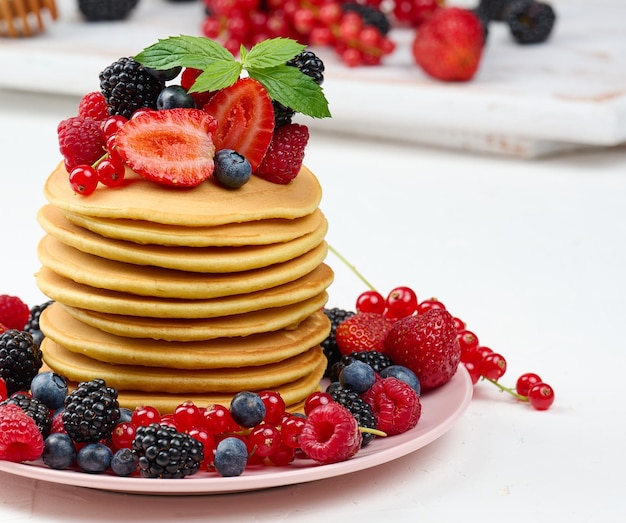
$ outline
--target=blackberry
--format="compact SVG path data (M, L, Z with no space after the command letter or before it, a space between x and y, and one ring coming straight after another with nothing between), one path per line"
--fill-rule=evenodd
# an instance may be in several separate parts
M481 0L475 10L479 16L488 21L505 21L508 14L512 9L525 9L531 4L533 0Z
M506 21L509 27L511 33L516 42L520 44L535 44L544 42L551 34L556 18L555 12L550 5L542 2L532 1L528 6L521 2L511 7L506 16Z
M28 320L23 330L30 333L32 335L33 339L38 346L40 346L43 340L44 336L40 328L39 321L41 313L50 305L54 302L52 299L41 304L36 305L30 308L30 315Z
M346 389L329 388L327 391L335 401L339 403L348 409L356 419L359 427L377 429L377 423L376 418L370 405L363 400L357 393ZM370 443L375 437L373 433L363 432L361 448Z
M333 365L340 360L342 356L336 343L335 336L336 329L341 322L354 315L354 312L334 307L336 308L324 308L323 312L324 312L331 322L331 327L329 335L321 344L323 352L327 359L327 367L325 373L325 377L330 377Z
M65 399L62 419L66 431L74 442L96 442L102 440L108 440L116 423L120 417L120 411L117 396L117 391L111 387L107 387L105 381L101 379L96 379L89 381L81 382Z
M87 21L104 21L121 20L127 17L136 6L139 0L77 0L78 8Z
M199 469L204 457L202 443L185 433L179 432L172 427L153 423L147 426L138 427L132 445L133 450L138 457L138 463L141 476L145 478L171 478L176 479L195 474Z
M342 10L345 12L355 12L361 16L364 25L374 26L383 36L388 34L391 28L391 23L383 11L373 6L354 2L342 4Z
M344 367L357 360L368 364L375 372L380 373L384 369L392 365L391 359L384 353L377 351L364 351L360 352L353 352L348 355L342 356L337 362L332 365L329 377L332 381L337 381L340 373Z
M318 85L322 85L324 78L324 73L325 67L323 61L312 51L305 50L300 53L290 60L286 62L286 65L299 68L298 69L303 73L312 78ZM291 122L295 112L290 108L285 106L277 101L273 100L275 119L275 128L280 127Z
M131 57L123 57L105 68L99 75L101 91L106 101L110 115L121 115L129 119L135 111L141 108L149 108L156 109L156 102L159 94L165 86L165 82L152 75Z
M10 329L0 334L0 376L4 379L7 389L7 393L9 396L16 392L29 390L31 381L38 372L42 365L42 352L30 333L14 329Z
M47 437L50 431L51 421L50 411L46 405L40 401L32 397L27 392L19 392L14 394L0 404L2 406L9 404L14 404L18 406L30 417L34 420L44 438Z

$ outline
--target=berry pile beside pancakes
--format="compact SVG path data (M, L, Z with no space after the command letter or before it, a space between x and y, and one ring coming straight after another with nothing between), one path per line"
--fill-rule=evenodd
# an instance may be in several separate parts
M328 335L331 325L323 310L334 273L325 263L327 221L319 208L322 192L316 177L303 165L302 125L274 119L273 107L284 106L292 99L300 100L291 110L317 117L328 116L320 106L320 85L299 69L303 47L284 38L263 45L264 60L255 60L254 50L243 54L241 63L219 54L223 66L243 65L250 78L232 77L227 86L211 81L211 67L216 61L214 44L206 39L178 37L164 40L135 57L135 76L107 73L107 87L86 96L71 124L59 125L60 148L64 158L47 180L43 191L48 202L37 215L45 234L37 250L42 267L37 275L37 286L55 302L43 312L39 322L46 337L41 347L46 365L75 383L101 377L118 390L120 405L132 408L146 403L169 412L183 401L228 404L235 392L274 389L294 408L317 388L327 366L320 344ZM223 167L212 156L223 149L246 160L253 157L251 176L235 188L212 174ZM203 42L191 58L174 52L175 59L154 63L149 50L164 51L181 42ZM145 75L156 77L165 91L180 77L177 97L164 97L153 87L151 96L126 84L130 81L155 83ZM263 69L259 77L288 75L291 92L265 86L253 76ZM124 164L121 172L98 170L105 160ZM89 182L90 168L98 179L90 191L81 191ZM98 121L103 136L83 131ZM209 118L208 133L192 126ZM113 96L110 86L116 77L121 85ZM133 90L144 93L140 101L128 97ZM88 160L81 154L88 150L99 151ZM192 74L197 84L182 86ZM170 79L164 80L159 70L167 70ZM290 138L291 126L299 137ZM206 68L197 66L205 56Z

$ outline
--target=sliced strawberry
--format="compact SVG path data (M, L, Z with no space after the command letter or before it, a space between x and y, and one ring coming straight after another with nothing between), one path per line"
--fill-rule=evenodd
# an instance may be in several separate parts
M232 85L217 92L202 109L217 119L218 127L213 139L217 150L224 149L232 149L244 156L250 162L253 173L257 169L263 158L272 139L274 128L274 113L271 99L261 83L251 78L244 78L239 80Z
M116 147L120 156L127 165L137 173L149 180L168 185L180 187L194 187L210 177L214 168L213 158L215 150L211 134L216 129L216 122L210 115L199 109L176 109L144 112L128 121L116 134Z

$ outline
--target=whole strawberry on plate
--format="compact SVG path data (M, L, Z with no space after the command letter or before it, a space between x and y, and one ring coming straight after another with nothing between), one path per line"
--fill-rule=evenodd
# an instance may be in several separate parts
M384 351L395 364L402 365L412 370L418 378L423 391L441 386L448 382L456 373L460 360L461 351L457 335L457 330L452 315L445 310L433 309L423 314L409 316L395 322L387 334L384 344Z
M457 7L439 9L418 28L412 47L412 52L416 63L431 77L446 82L471 80L477 72L482 56L484 45L484 28L478 16L472 11Z

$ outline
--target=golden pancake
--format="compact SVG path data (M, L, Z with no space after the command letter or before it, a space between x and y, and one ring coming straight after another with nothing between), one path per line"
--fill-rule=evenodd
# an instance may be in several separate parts
M69 213L65 213L65 217L76 225L108 238L130 241L141 244L149 244L194 247L223 246L264 245L289 241L314 231L320 226L323 216L319 209L310 214L301 218L289 219L270 219L220 225L211 227L195 227L171 225L139 220L102 218Z
M327 292L318 295L298 303L239 314L219 317L200 319L166 319L101 313L64 305L67 313L84 323L108 333L129 338L150 338L154 340L179 341L199 341L225 337L239 337L264 332L268 332L284 329L292 329L309 316L324 307L328 299Z
M133 294L167 297L176 297L194 299L207 299L249 293L278 286L298 279L315 270L326 257L328 248L326 242L301 256L285 262L241 273L191 273L148 266L139 268L136 266L113 261L87 254L67 246L50 236L44 236L38 247L38 255L43 266L66 278L94 287L113 290L122 288Z
M263 318L263 310L255 310L254 301L246 301L245 295L240 295L241 301L237 301L236 295L231 302L226 299L188 300L147 297L99 289L74 282L58 275L46 267L42 267L37 274L37 284L43 293L54 300L72 307L103 313L151 318L203 319L218 318L217 324L230 314L234 318L248 314L248 320L232 320L241 325L248 324L256 324L264 321L268 326L282 324L281 328L294 323L307 311L325 302L327 296L324 292L300 302L270 309L273 315L281 317L272 318L269 313ZM246 306L251 312L243 312Z
M118 399L120 406L133 410L139 406L149 405L155 407L162 413L172 413L181 404L186 401L192 401L200 407L206 407L218 404L228 407L234 394L228 393L190 393L186 394L139 392L141 391L118 391ZM319 385L326 365L324 361L314 372L293 382L276 387L286 404L286 410L293 412L304 412L304 401L311 393L320 389ZM68 381L69 390L77 388L77 382ZM41 371L51 371L50 367L44 364Z
M193 369L187 370L151 367L140 365L113 365L92 359L84 355L69 351L46 337L42 343L43 358L46 364L56 372L75 382L87 381L96 378L104 379L108 385L121 391L126 390L166 393L205 393L209 392L234 393L244 390L253 390L272 389L315 373L319 366L327 362L320 346L318 346L283 361L260 366L212 369Z
M40 318L41 326L48 338L72 352L85 355L93 359L109 363L124 365L143 365L151 367L168 367L182 369L210 369L265 365L287 359L320 344L327 337L331 323L323 312L319 311L302 321L295 329L261 333L243 337L224 338L195 342L172 342L143 339L132 339L109 334L81 322L69 315L60 304L55 303L44 310Z
M128 241L107 239L73 224L56 208L49 204L41 208L37 216L39 223L45 231L65 244L84 252L108 259L143 266L147 265L165 268L204 273L239 272L268 266L286 261L310 251L323 242L328 226L325 218L315 231L290 241L276 244L234 247L189 247L150 245L141 245Z
M234 190L226 189L211 181L207 181L192 189L174 188L148 181L127 168L124 185L117 188L100 187L88 197L76 195L68 182L68 173L61 162L48 178L44 187L44 193L49 202L61 209L71 213L105 218L143 220L167 224L195 227L202 227L278 218L293 219L309 215L317 209L321 199L322 192L318 181L308 168L303 166L298 176L288 184L279 187L275 184L254 176L241 188Z

